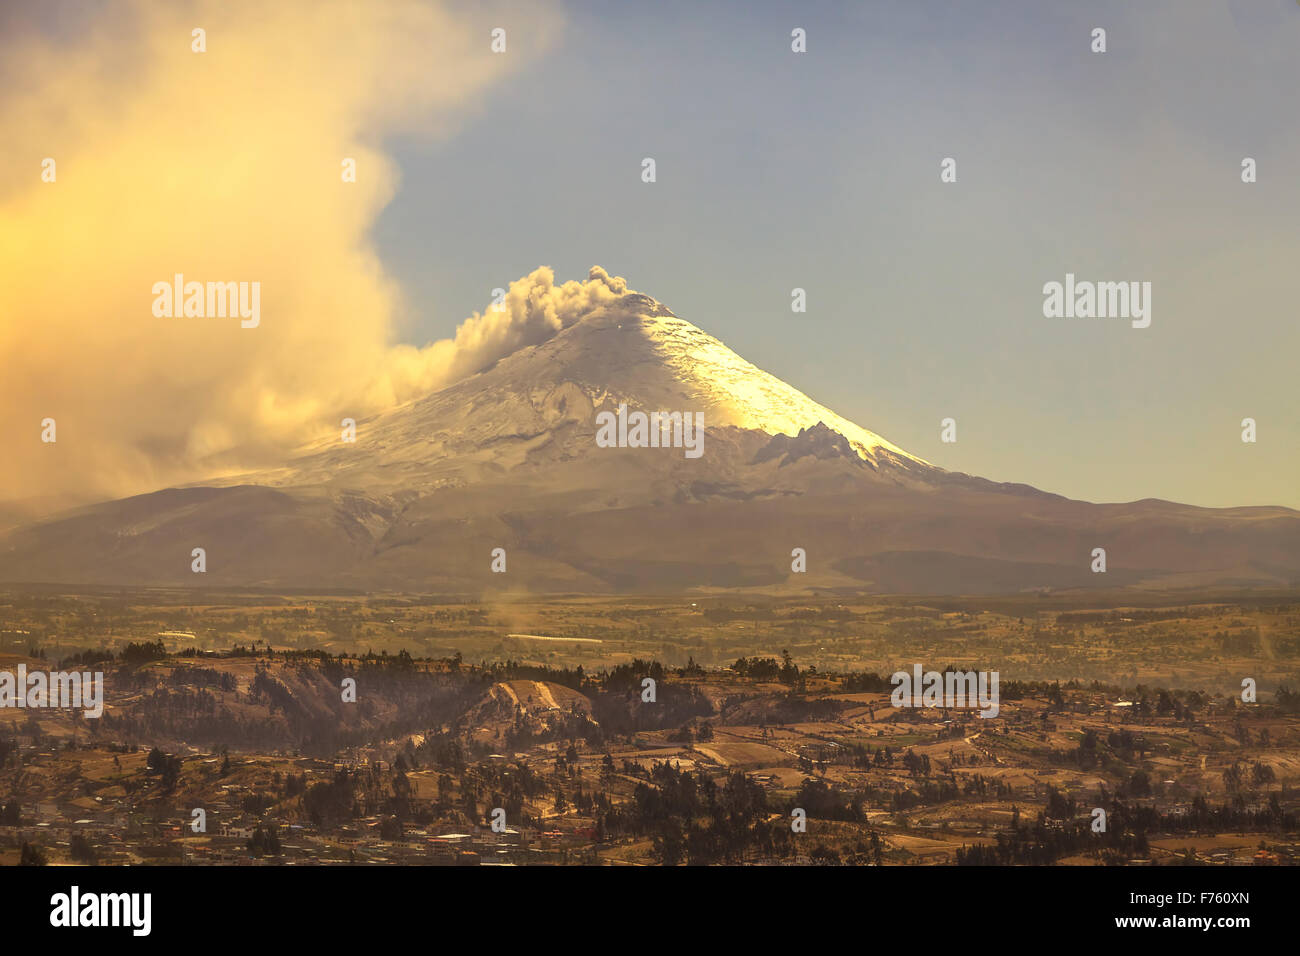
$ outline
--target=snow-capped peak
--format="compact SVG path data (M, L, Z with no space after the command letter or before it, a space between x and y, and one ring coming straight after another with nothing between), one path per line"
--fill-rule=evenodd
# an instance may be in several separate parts
M585 387L594 405L623 401L647 409L672 409L687 401L691 410L704 411L706 427L733 426L793 437L819 423L844 436L857 454L867 462L934 467L876 434L844 418L736 354L721 341L680 317L656 300L642 293L629 292L600 305L535 349L536 356L518 356L520 367L540 362L547 373Z
M885 454L900 461L929 465L876 434L840 416L769 373L748 362L715 337L664 309L664 314L642 314L621 323L647 338L665 368L683 383L689 382L697 396L706 404L706 421L711 424L730 425L793 437L819 423L844 436L859 455L875 463Z
M702 413L704 429L731 427L794 438L818 424L842 436L856 455L872 466L942 471L837 414L736 354L719 340L677 316L652 297L626 289L625 281L593 266L591 279L516 295L515 312L493 335L506 349L504 354L478 349L480 370L425 396L359 422L355 447L341 446L333 434L302 450L285 468L234 480L277 485L343 481L356 485L473 481L479 467L510 469L557 455L584 455L583 447L594 447L596 412L623 404L634 410ZM536 344L507 345L532 338Z

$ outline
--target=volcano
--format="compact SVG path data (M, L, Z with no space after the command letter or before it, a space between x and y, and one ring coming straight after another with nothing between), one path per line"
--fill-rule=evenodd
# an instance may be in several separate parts
M16 583L393 591L464 595L513 590L535 593L650 593L713 589L796 590L813 588L923 594L1005 593L1070 588L1293 587L1300 583L1300 512L1280 507L1205 509L1156 500L1100 505L943 470L831 411L743 358L656 300L618 287L620 294L449 386L357 423L354 442L334 435L293 455L280 467L85 507L13 530L0 540L0 580ZM667 447L603 447L595 441L598 415L621 408L647 413L698 414L703 423L703 453L693 458ZM190 569L195 547L207 554L204 575ZM505 550L506 573L492 572L494 549ZM793 549L806 553L806 572L792 571ZM1106 573L1093 571L1096 548L1106 550Z

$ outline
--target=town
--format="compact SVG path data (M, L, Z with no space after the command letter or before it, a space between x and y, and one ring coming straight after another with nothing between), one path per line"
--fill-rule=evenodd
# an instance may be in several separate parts
M618 615L590 600L507 607L245 596L163 610L121 596L7 598L0 656L48 666L93 667L106 674L103 717L52 709L0 712L0 859L14 864L358 865L986 864L990 863L1275 865L1295 863L1299 852L1300 698L1293 683L1261 682L1260 702L1244 704L1232 681L1266 640L1279 670L1295 675L1297 607L1276 601L1077 612L1034 600L989 599L961 609L884 604L645 600ZM850 649L854 660L933 660L936 640L946 646L945 676L970 669L961 656L1002 660L997 717L983 716L979 699L948 707L895 707L890 666L848 669L835 662ZM1092 657L1108 660L1111 679L1076 676ZM1130 681L1125 662L1143 646L1146 662ZM345 677L356 681L356 703L345 703L338 691ZM742 648L729 662L699 661Z

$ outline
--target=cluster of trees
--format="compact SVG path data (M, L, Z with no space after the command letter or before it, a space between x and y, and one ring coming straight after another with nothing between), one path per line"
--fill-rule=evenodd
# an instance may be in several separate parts
M1148 856L1149 846L1146 834L1109 826L1105 833L1093 833L1088 821L1074 821L1050 827L1042 815L1039 821L1032 825L1017 824L1012 830L997 833L995 846L981 845L959 848L956 854L956 865L990 866L995 865L1048 865L1064 857L1088 851L1105 852L1114 857L1128 858Z
M312 823L319 827L334 827L360 814L356 807L354 775L345 767L336 772L332 780L319 782L308 787L302 796L302 805Z
M131 667L170 657L163 642L160 638L157 642L129 642L117 654L107 649L90 649L66 656L60 660L59 667L63 669L71 669L84 668L116 661ZM40 658L44 659L43 649Z
M70 854L72 859L81 863L92 864L96 861L97 855L93 846L83 834L78 833L71 836L70 843Z
M542 719L524 713L522 708L516 708L514 721L505 733L506 749L525 750L538 743L567 739L581 739L597 745L605 738L603 729L586 714L575 701L569 709L558 714L548 713ZM466 715L467 730L471 715Z
M780 665L775 658L752 658L740 657L730 668L741 677L763 681L769 681L776 680L780 672Z
M1300 692L1292 691L1288 685L1281 685L1276 694L1276 704L1283 713L1290 714L1300 713Z
M768 809L764 789L739 771L734 771L720 784L704 771L684 772L666 763L657 763L648 772L648 782L638 783L629 802L615 806L603 805L598 817L598 827L602 834L652 835L655 857L662 864L736 862L748 852L775 853L783 838L767 824ZM784 840L788 842L790 832L788 822L784 826Z
M450 770L459 775L464 772L467 762L466 751L459 737L453 734L437 731L425 735L420 745L414 749L414 755L420 763L442 770Z
M782 650L782 660L778 663L774 658L739 658L730 668L740 676L762 681L778 680L783 683L794 685L800 684L800 670L793 662L789 650Z
M161 775L161 784L165 792L171 792L176 788L182 769L182 761L178 756L167 754L155 746L149 753L146 760L146 766L149 772Z
M809 818L861 822L865 820L865 794L855 794L851 800L835 791L824 781L810 778L805 780L789 804L784 808L787 816L796 808L802 808Z
M844 676L841 685L845 693L891 693L894 687L888 676L865 672L853 672Z
M690 745L697 741L706 743L714 740L714 732L712 724L708 721L691 720L686 722L667 738L671 741L684 743Z
M431 726L438 726L459 719L482 694L487 679L479 673L423 670L407 654L366 656L349 660L311 653L276 653L290 661L289 667L258 666L248 696L237 694L233 674L216 668L190 666L165 677L146 669L123 672L115 683L140 691L134 705L109 711L91 729L100 735L111 734L117 739L180 740L259 751L292 750L323 756L366 743L375 737L397 737ZM341 701L340 686L343 676L354 676L358 682L358 703L350 708ZM263 703L271 709L273 717L240 711L239 703ZM393 715L384 722L376 719L382 712Z
M260 857L265 855L274 856L282 854L278 831L278 826L272 824L264 828L260 826L256 827L252 835L245 845L253 856Z
M715 708L709 697L694 684L683 684L656 678L656 698L653 706L642 703L642 677L636 677L634 682L622 679L603 682L600 690L591 695L593 724L580 735L595 747L614 736L625 736L644 731L679 727L691 719L717 716ZM654 676L643 672L643 676Z
M1248 809L1239 794L1229 803L1213 809L1201 794L1196 797L1189 813L1163 814L1153 807L1130 803L1118 796L1108 801L1105 832L1093 832L1091 816L1079 818L1079 806L1074 799L1049 785L1047 803L1034 825L1022 824L1017 813L1009 830L998 833L996 845L964 847L956 852L958 865L1050 864L1063 857L1083 853L1093 853L1111 862L1149 855L1149 834L1217 833L1229 831L1295 830L1296 814L1282 811L1277 793L1272 794L1267 808L1257 811ZM1099 805L1107 803L1104 790L1099 799Z
M1158 690L1154 696L1139 686L1133 710L1138 717L1161 716L1171 716L1179 722L1189 723L1194 720L1196 711L1204 709L1207 699L1201 692L1195 692Z
M1003 799L1011 797L1013 792L1012 786L1000 778L987 778L980 774L975 774L966 778L963 785L963 790L966 795L986 799L991 795Z
M923 805L932 805L957 799L960 794L958 786L950 780L926 781L920 783L916 789L908 789L894 793L891 800L891 809L897 812Z
M40 846L23 841L20 852L20 866L45 866L48 862L48 857L44 851Z
M1054 752L1057 759L1061 757L1083 769L1089 769L1117 761L1126 764L1145 759L1148 749L1144 736L1132 734L1129 730L1112 731L1103 741L1095 729L1086 728L1082 734L1075 749L1064 753Z
M1260 636L1258 627L1247 630L1231 633L1225 632L1217 633L1212 637L1220 644L1220 652L1226 655L1254 656L1260 654Z
M511 660L483 665L482 671L488 682L503 682L517 680L530 680L554 683L581 692L588 679L583 667L579 665L575 668L554 668L544 665L524 664ZM654 676L647 674L643 676Z
M118 655L118 660L124 664L133 666L164 659L169 656L162 640L154 642L129 642Z
M1246 787L1249 779L1249 785L1257 789L1275 781L1276 775L1272 767L1261 762L1255 762L1253 766L1248 769L1242 761L1235 761L1232 765L1224 770L1222 774L1225 785L1230 792L1239 793Z
M602 792L590 800L596 815L598 840L610 835L651 836L654 858L663 865L737 863L753 857L786 858L808 851L817 863L842 863L839 851L822 846L799 846L790 825L792 810L802 809L810 819L865 821L863 798L860 794L850 800L820 780L808 779L788 804L770 805L765 789L742 772L733 770L720 782L704 771L684 771L669 763L655 763L649 770L627 761L622 771L645 779L635 786L631 802L612 806ZM878 835L873 835L871 844L859 844L847 857L851 862L880 862L882 850ZM607 757L601 772L607 777L615 772L613 760Z

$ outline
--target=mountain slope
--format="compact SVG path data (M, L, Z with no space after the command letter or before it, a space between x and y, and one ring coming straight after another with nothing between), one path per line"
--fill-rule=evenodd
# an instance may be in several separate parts
M302 451L279 468L87 507L0 537L0 580L84 584L349 588L471 594L500 589L591 592L676 590L700 587L849 587L883 591L946 593L1130 585L1293 586L1300 582L1300 513L1281 508L1201 509L1154 501L1100 506L944 471L842 418L750 363L646 295L617 295L550 335L439 391L359 423L355 444L332 437ZM702 413L703 455L688 459L681 448L603 448L596 445L596 415L623 405L632 410ZM207 551L207 573L192 574L190 553L197 546ZM1108 573L1091 573L1095 547L1107 548ZM506 549L507 573L490 572L492 549ZM807 574L791 573L793 548L807 551Z
M721 343L646 296L633 293L593 312L540 345L523 348L477 374L422 399L360 424L357 444L348 446L332 437L305 452L282 469L246 474L223 482L277 485L395 483L403 487L432 487L485 478L485 472L553 461L569 456L584 457L593 450L595 411L616 408L620 403L646 411L689 411L702 413L706 430L731 427L764 435L794 435L821 422L845 438L857 457L873 468L884 467L904 476L940 475L941 471L877 435L848 422L773 376L748 363Z

